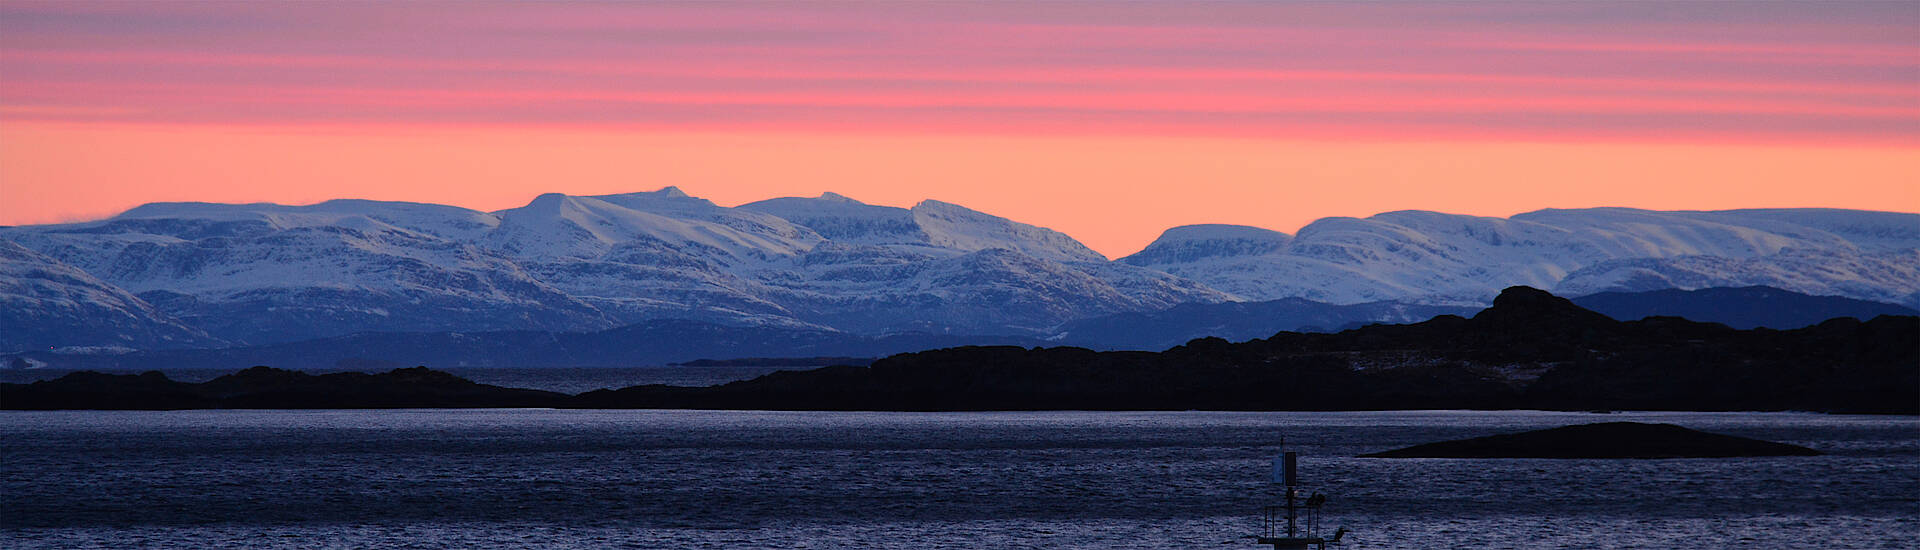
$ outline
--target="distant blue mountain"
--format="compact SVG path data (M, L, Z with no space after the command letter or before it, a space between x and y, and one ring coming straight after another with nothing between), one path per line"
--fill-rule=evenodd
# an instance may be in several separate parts
M1573 303L1621 321L1632 321L1654 316L1680 317L1695 321L1720 323L1736 329L1769 328L1785 330L1810 326L1830 319L1844 317L1866 320L1882 315L1920 315L1920 311L1900 305L1835 296L1815 296L1764 286L1736 288L1711 288L1695 290L1666 289L1642 292L1603 292L1573 299Z

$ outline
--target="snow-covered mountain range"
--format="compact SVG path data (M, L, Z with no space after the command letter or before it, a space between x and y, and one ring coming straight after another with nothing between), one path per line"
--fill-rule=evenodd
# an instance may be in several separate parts
M1409 211L1317 221L1293 235L1252 227L1211 225L1174 228L1138 254L1112 262L1064 234L934 200L906 208L869 205L832 193L815 198L780 198L727 208L668 187L660 191L600 196L541 195L522 207L490 213L431 204L338 200L312 205L156 203L93 222L0 228L0 352L61 346L184 347L273 343L367 332L539 330L585 332L665 319L875 335L905 333L1056 336L1067 321L1181 305L1300 298L1338 304L1387 301L1455 305L1482 304L1507 285L1525 284L1572 295L1601 291L1765 285L1802 292L1920 305L1920 214L1810 209L1680 212L1607 209L1539 211L1503 219Z
M168 203L145 205L105 220L72 224L0 228L0 239L11 244L4 258L8 309L0 328L24 327L65 315L72 324L109 318L51 295L97 297L87 307L118 312L115 320L149 319L155 332L175 324L233 344L263 344L371 331L601 330L656 319L688 319L729 324L841 330L864 334L908 332L1033 335L1070 319L1231 299L1226 294L1162 272L1112 262L1063 234L931 200L909 209L865 205L839 196L778 199L728 209L669 187L660 191L587 197L546 194L521 207L491 213L427 204L340 200L311 205ZM205 341L129 335L112 344L145 346L198 345ZM27 338L33 349L78 343Z
M190 327L134 296L85 272L10 242L0 240L0 314L5 318L0 324L0 350L16 351L80 346L119 349L211 346L221 344L203 331Z
M1920 214L1824 209L1789 209L1669 212L1614 208L1543 210L1501 219L1420 211L1389 212L1365 218L1324 218L1290 235L1252 227L1215 225L1176 227L1139 253L1117 260L1195 280L1245 301L1297 297L1339 304L1386 300L1441 304L1484 304L1506 286L1527 285L1570 297L1604 291L1768 286L1816 295L1834 295L1909 305L1920 304Z

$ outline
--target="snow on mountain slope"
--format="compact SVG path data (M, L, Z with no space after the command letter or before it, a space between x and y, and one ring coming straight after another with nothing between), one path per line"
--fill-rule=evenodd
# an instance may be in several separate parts
M1049 229L1020 223L976 211L957 205L934 200L924 200L911 209L916 223L927 233L931 245L968 251L1002 248L1018 251L1026 255L1045 260L1071 262L1104 262L1108 259L1066 235Z
M1848 243L1865 252L1890 252L1915 248L1920 241L1920 215L1903 213L1816 208L1795 209L1753 209L1695 213L1710 219L1734 219L1746 225L1763 228L1780 234L1810 242L1824 242L1825 238L1816 232L1821 232Z
M1137 266L1145 265L1190 263L1209 258L1265 255L1283 251L1293 238L1289 235L1271 230L1246 226L1214 224L1180 226L1168 229L1157 239L1142 251L1116 261Z
M127 292L75 268L6 240L0 240L0 352L43 350L49 347L84 346L111 346L150 349L202 347L220 343L203 331L187 326Z
M844 196L828 192L817 198L790 197L770 199L741 205L736 209L772 215L811 229L823 237L837 243L902 247L913 249L917 252L945 256L952 255L932 244L932 238L916 220L913 210L893 207L869 205Z
M481 248L426 231L458 232L446 219L487 220L485 216L450 216L424 220L394 216L395 225L362 211L338 212L336 202L308 207L233 205L200 219L156 217L190 213L135 209L135 216L78 224L0 229L0 236L73 266L138 296L173 316L227 340L249 343L280 341L374 330L474 330L536 327L576 330L612 326L608 317L537 280L512 261Z
M1433 303L1479 303L1512 284L1553 289L1574 272L1613 260L1695 257L1735 260L1780 256L1781 261L1719 262L1716 268L1747 267L1767 274L1729 275L1720 280L1767 284L1803 291L1826 288L1865 300L1904 296L1912 278L1902 270L1865 255L1920 248L1920 215L1836 210L1749 210L1710 212L1663 212L1616 208L1539 211L1504 219L1414 211L1390 212L1366 218L1326 218L1305 226L1283 249L1249 248L1242 240L1223 236L1250 231L1200 231L1199 236L1173 233L1122 262L1167 271L1252 301L1296 297L1335 303L1356 303L1381 300L1412 300ZM1822 274L1819 265L1783 253L1793 250L1820 250L1841 264L1860 268L1845 275ZM1587 273L1566 292L1605 290L1628 275ZM1700 259L1664 267L1672 282L1708 279L1681 264L1709 268ZM1650 270L1652 264L1621 264Z
M658 191L598 196L541 195L523 207L488 213L444 206L345 200L309 205L166 203L147 205L101 222L0 229L0 234L136 294L158 309L235 342L259 343L332 336L360 331L591 330L657 319L691 319L724 324L892 332L920 330L1013 333L1038 330L1067 318L1227 298L1196 283L1157 271L1112 264L1065 235L932 200L910 209L870 206L830 194L817 199L776 199L741 208L723 208L670 187Z
M711 238L719 239L723 245L741 248L751 252L744 254L762 258L793 255L803 252L824 239L810 229L801 227L779 217L740 209L720 207L705 199L689 196L676 187L669 186L657 191L595 196L588 197L637 211L658 214L695 223L697 231Z
M1251 227L1208 225L1173 228L1141 253L1111 262L1064 234L940 202L927 200L910 209L868 205L837 195L773 199L727 209L667 187L660 191L598 196L541 195L525 206L491 213L440 205L343 200L304 206L158 203L92 223L0 228L0 236L47 260L7 260L0 297L20 303L89 302L71 315L175 322L236 343L274 342L370 331L593 330L660 319L870 333L925 332L1041 335L1067 320L1186 304L1296 297L1338 304L1389 301L1474 305L1515 284L1575 293L1664 286L1755 285L1912 304L1920 292L1920 215L1811 209L1668 213L1626 209L1546 210L1503 219L1410 211L1316 221L1293 236ZM59 295L17 265L66 266Z
M944 258L905 258L898 253L870 245L839 245L819 252L841 256L834 261L802 263L793 278L781 284L776 300L790 304L802 318L857 332L873 333L922 332L966 334L1033 334L1070 318L1150 307L1088 271L1003 248L992 248Z
M787 264L771 265L754 276L769 288L768 298L786 305L800 318L847 330L868 333L921 332L1003 334L1034 333L1062 320L1111 312L1162 308L1185 302L1218 302L1228 297L1196 283L1148 269L1101 263L1066 263L1043 259L1005 248L992 248L966 253L943 249L936 253L923 246L856 244L829 241Z
M626 324L655 319L678 318L727 323L820 327L795 318L783 306L764 298L762 285L747 275L768 262L793 257L813 248L824 239L812 231L768 214L724 208L669 187L660 191L588 197L546 194L526 206L497 212L502 224L481 240L483 245L517 261L540 280Z
M1232 298L1200 284L1159 271L1111 263L1066 235L937 201L925 201L911 209L867 205L830 192L818 198L779 198L743 205L740 209L772 214L812 229L829 240L787 265L777 265L758 273L758 278L788 294L775 300L791 304L801 317L852 330L878 332L913 330L936 332L984 331L988 333L1033 332L1067 319L1113 312L1163 308L1190 302L1214 303Z
M339 199L306 206L290 206L264 203L240 204L196 203L152 203L136 207L112 218L116 220L198 220L210 222L264 222L273 228L288 229L299 227L342 226L365 230L397 228L455 240L471 239L492 230L500 221L491 214L450 206L416 203Z
M542 195L524 207L496 212L502 223L483 240L489 246L515 257L548 260L596 260L625 244L640 241L657 244L649 248L679 250L687 255L731 265L793 255L806 250L822 240L817 234L773 216L718 207L705 200L686 196L672 187L657 192L595 197L575 197L559 194Z
M834 193L827 193L817 198L780 198L741 205L738 209L774 215L815 230L828 239L847 243L919 248L919 252L942 256L997 248L1018 251L1030 257L1059 262L1105 262L1106 258L1066 235L1049 229L1016 222L949 203L932 200L922 201L910 209L868 205Z
M1568 240L1565 230L1506 219L1407 211L1386 213L1364 219L1326 218L1304 227L1288 247L1289 269L1304 274L1320 272L1325 279L1329 267L1338 279L1321 281L1315 288L1336 290L1325 297L1347 303L1418 297L1444 302L1477 301L1490 297L1506 286L1548 284L1599 255L1595 251Z
M1118 308L1122 311L1157 310L1185 303L1198 303L1209 304L1236 300L1234 296L1193 280L1156 270L1112 262L1104 263L1073 263L1068 265L1087 273L1100 280L1131 300L1134 304Z
M1167 246L1150 245L1147 250L1183 250L1179 256L1155 255L1123 258L1123 262L1159 269L1203 283L1246 300L1269 300L1290 297L1344 304L1417 298L1436 303L1471 303L1483 300L1506 286L1551 284L1569 271L1600 257L1593 249L1568 242L1566 230L1511 220L1407 211L1382 214L1364 219L1327 217L1308 225L1282 246L1271 237L1260 246L1250 246L1245 237L1230 240L1185 238ZM1234 235L1252 234L1242 229ZM1215 229L1211 234L1229 234Z
M1650 257L1668 257L1690 255L1707 255L1729 257L1747 257L1772 254L1796 244L1819 246L1833 246L1845 241L1818 239L1825 242L1809 242L1807 238L1785 235L1745 223L1736 216L1712 216L1689 212L1660 212L1621 208L1597 208L1577 210L1544 210L1516 215L1513 219L1551 226L1573 232L1578 241L1596 246L1609 258Z

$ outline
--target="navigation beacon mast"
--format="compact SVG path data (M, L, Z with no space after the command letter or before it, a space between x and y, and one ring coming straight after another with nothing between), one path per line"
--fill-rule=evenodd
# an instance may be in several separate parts
M1262 513L1262 534L1253 537L1257 544L1271 545L1275 550L1315 548L1325 550L1327 543L1338 543L1347 531L1344 527L1337 529L1331 540L1318 535L1320 510L1326 499L1325 495L1315 492L1302 503L1297 501L1300 492L1297 471L1298 452L1287 451L1275 457L1271 482L1284 485L1286 500L1285 506L1264 506ZM1305 512L1304 522L1301 517L1301 511Z

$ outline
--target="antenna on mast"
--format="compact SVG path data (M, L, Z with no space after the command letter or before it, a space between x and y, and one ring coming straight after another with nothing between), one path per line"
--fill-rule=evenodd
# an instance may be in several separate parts
M1318 535L1319 512L1326 499L1325 495L1316 493L1305 499L1304 507L1297 500L1299 496L1298 453L1293 451L1285 451L1274 457L1270 482L1284 487L1286 501L1284 506L1267 506L1263 508L1262 534L1254 537L1258 544L1270 545L1277 550L1317 548L1323 550L1329 542L1337 542L1345 533L1344 529L1339 530L1331 541ZM1285 523L1283 532L1279 524L1283 513ZM1303 509L1306 513L1305 521L1301 522L1300 513Z

